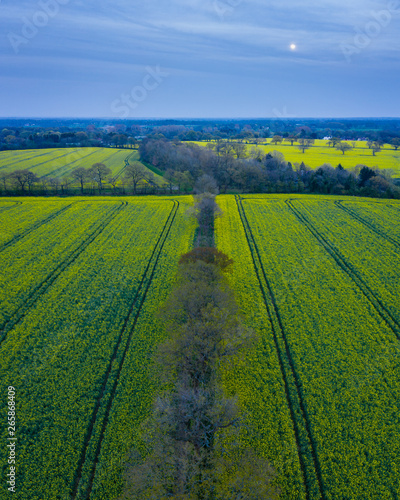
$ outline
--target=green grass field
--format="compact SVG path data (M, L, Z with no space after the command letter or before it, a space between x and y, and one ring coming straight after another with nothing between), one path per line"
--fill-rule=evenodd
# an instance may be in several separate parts
M234 259L233 273L228 276L247 324L259 332L259 340L234 367L226 369L222 376L227 393L237 393L249 424L241 438L274 465L282 500L392 499L400 497L400 228L400 202L335 196L285 195L224 195L216 198L224 214L215 221L216 246ZM194 199L187 197L173 197L14 198L0 200L0 386L2 415L6 415L7 386L16 388L17 500L89 499L94 500L116 500L121 492L123 465L129 451L138 445L139 426L148 413L158 386L152 370L151 353L166 334L156 314L173 285L180 255L193 247L195 221L188 215ZM7 447L0 447L3 478L7 467ZM6 498L6 482L0 484L0 498ZM5 444L8 430L5 424L0 433Z
M60 148L58 149L24 150L25 151L5 151L0 153L0 175L4 173L10 173L18 169L27 169L35 173L40 179L44 179L52 177L69 177L74 169L80 167L89 168L96 163L102 163L111 169L112 176L122 177L127 162L139 161L139 154L137 150L106 148ZM164 183L163 178L154 173L155 182L160 185Z
M284 154L285 160L294 163L301 163L302 161L312 168L316 168L326 163L328 163L335 167L340 163L344 168L353 168L358 164L366 165L371 168L375 167L392 170L395 177L400 177L400 149L396 151L391 147L385 145L374 157L364 141L356 141L356 147L343 155L341 151L339 151L334 148L327 146L327 141L320 140L316 140L314 145L303 154L298 148L297 142L292 146L287 141L279 145L271 144L271 139L259 146L266 154L275 150ZM208 142L197 142L198 145L206 146ZM351 145L353 141L347 141ZM249 145L248 150L253 146Z

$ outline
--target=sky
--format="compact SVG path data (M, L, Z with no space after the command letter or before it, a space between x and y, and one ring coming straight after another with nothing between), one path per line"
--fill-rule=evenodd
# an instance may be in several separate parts
M118 119L153 118L191 118L400 117L399 77L400 73L400 0L145 0L16 0L0 0L0 117L106 117Z

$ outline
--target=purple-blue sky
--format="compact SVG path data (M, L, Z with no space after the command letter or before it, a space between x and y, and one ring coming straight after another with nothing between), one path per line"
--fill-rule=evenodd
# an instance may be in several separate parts
M398 83L400 72L400 1L342 0L176 0L165 1L155 0L38 0L0 0L1 31L0 48L0 117L101 117L125 118L160 117L400 117L400 101Z

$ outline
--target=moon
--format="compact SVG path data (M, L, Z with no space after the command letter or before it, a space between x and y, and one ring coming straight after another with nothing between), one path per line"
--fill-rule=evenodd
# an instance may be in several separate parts
M290 46L291 51L292 50L296 50L297 47L296 44L292 43Z

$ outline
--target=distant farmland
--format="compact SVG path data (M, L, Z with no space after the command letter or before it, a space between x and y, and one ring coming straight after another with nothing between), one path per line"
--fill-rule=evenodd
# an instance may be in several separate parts
M400 177L400 149L396 150L386 144L374 157L365 141L346 141L351 145L355 142L356 147L344 154L333 147L327 145L328 141L320 140L316 140L314 145L303 153L298 148L298 143L294 143L292 147L289 142L284 142L280 144L272 144L270 138L259 145L262 150L266 154L275 150L283 153L285 160L294 163L299 163L303 162L312 168L316 168L326 163L328 163L335 167L340 163L345 168L351 168L359 164L365 165L371 168L375 167L392 170L396 177ZM196 142L196 144L207 146L208 142ZM247 148L248 152L254 145L249 144Z
M137 150L106 148L57 148L55 149L46 149L11 151L6 151L0 152L0 175L10 173L16 170L27 169L36 174L39 179L44 180L54 177L62 178L71 176L72 171L78 167L89 168L96 163L101 163L110 168L112 176L122 180L125 168L129 162L139 161L139 154ZM162 184L164 180L160 176L153 172L156 184Z
M47 149L12 151L6 151L0 152L0 174L10 173L18 169L29 169L41 179L45 180L54 177L62 178L70 176L73 170L79 167L89 168L95 163L103 163L111 169L112 175L118 177L117 185L121 185L122 180L127 163L139 162L139 154L137 150L105 148L59 148L54 149ZM303 154L296 143L292 146L286 142L279 145L273 144L270 139L263 143L257 146L266 154L277 150L284 155L285 159L293 164L302 162L314 169L326 163L336 166L340 163L344 168L353 168L357 165L365 165L371 168L376 167L392 171L395 177L400 177L400 149L396 151L386 144L374 157L364 141L356 141L356 147L344 154L334 148L328 146L327 141L319 140ZM165 180L156 169L152 168L156 184L161 185L165 184ZM206 147L210 142L194 142L197 144ZM247 152L249 153L253 145L247 144ZM75 188L80 187L75 182ZM105 185L111 188L106 181ZM145 169L150 166L146 164Z
M259 341L236 365L222 374L227 393L236 392L250 422L242 438L275 466L282 500L392 499L400 496L400 224L400 201L304 195L224 195L216 198L224 214L215 221L216 246L234 259L233 273L228 276L247 324L259 332ZM137 434L159 386L152 369L151 353L166 334L156 313L173 285L180 255L192 248L196 226L189 214L193 201L188 197L10 198L0 200L0 304L1 346L0 389L4 395L10 385L16 388L18 453L18 500L86 499L115 500L121 491L124 462L130 449L141 445ZM0 461L6 467L6 446L0 447ZM0 487L0 498L6 497L4 480ZM5 397L0 406L5 416Z

